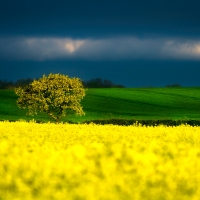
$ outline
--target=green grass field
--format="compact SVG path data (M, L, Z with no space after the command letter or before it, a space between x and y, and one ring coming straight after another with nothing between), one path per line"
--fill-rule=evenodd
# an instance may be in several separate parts
M200 119L200 87L187 88L182 87L180 88L126 88L94 89L88 89L86 93L86 97L82 101L83 110L87 114L81 117L73 116L66 117L63 121L69 120L75 122L81 122L86 120L119 118L128 119L134 119L138 120L143 119L145 120L149 119L154 120L160 119L185 120L196 119ZM49 117L44 114L32 117L26 117L26 111L18 108L16 104L17 97L13 90L0 90L0 120L21 120L19 119L28 120L33 119L43 121L45 122L50 120Z

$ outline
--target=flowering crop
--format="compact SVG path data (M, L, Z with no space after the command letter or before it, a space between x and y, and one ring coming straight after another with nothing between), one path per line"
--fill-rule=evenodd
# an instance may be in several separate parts
M88 125L56 124L49 123L43 124L39 124L32 122L0 122L0 200L19 200L23 199L28 200L85 200L124 200L187 200L185 199L195 200L199 199L200 195L200 127L192 127L185 125L174 127L159 126L155 127L129 126L99 125L92 124Z

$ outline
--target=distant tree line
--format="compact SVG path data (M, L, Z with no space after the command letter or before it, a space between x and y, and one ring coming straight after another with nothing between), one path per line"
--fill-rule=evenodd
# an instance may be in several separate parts
M119 84L115 84L111 81L106 79L99 78L95 78L97 79L92 79L88 81L82 81L85 88L125 88L125 86ZM20 79L15 82L14 81L0 80L0 89L12 89L18 87L23 87L33 82L33 79L29 78L25 78L27 79Z
M0 89L12 89L16 87L23 87L27 85L33 81L33 79L29 78L25 79L20 79L15 82L14 81L0 80Z
M88 81L83 81L83 83L84 87L89 88L124 88L126 87L120 84L115 84L111 81L106 79L98 78L95 79L92 79Z
M165 86L167 87L181 87L181 85L177 83L175 84L169 84Z

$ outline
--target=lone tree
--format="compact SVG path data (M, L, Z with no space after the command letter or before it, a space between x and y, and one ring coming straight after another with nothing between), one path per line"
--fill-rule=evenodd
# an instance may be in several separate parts
M69 78L68 76L60 74L52 74L52 73L47 76L45 74L41 79L35 80L24 88L15 88L15 92L19 97L17 101L18 106L23 109L28 109L28 115L33 115L39 112L44 112L46 113L57 122L60 122L61 117L65 117L67 113L75 113L78 115L83 115L84 113L80 104L81 99L85 96L85 90L81 81L79 78Z

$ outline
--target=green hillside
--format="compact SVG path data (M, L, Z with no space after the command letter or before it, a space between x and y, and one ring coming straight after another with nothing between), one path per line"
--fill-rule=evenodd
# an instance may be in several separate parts
M82 100L82 104L84 111L87 115L80 117L72 116L65 118L64 122L65 121L70 120L76 122L80 122L85 120L117 118L132 119L171 119L176 120L180 119L184 120L193 119L200 119L200 88L196 87L192 88L132 88L134 89L126 88L88 89L86 93L86 97ZM13 90L0 90L0 120L17 120L21 119L28 120L33 119L33 117L26 117L26 111L18 108L16 104L17 97ZM34 120L49 121L49 117L44 114L43 115L35 116Z

